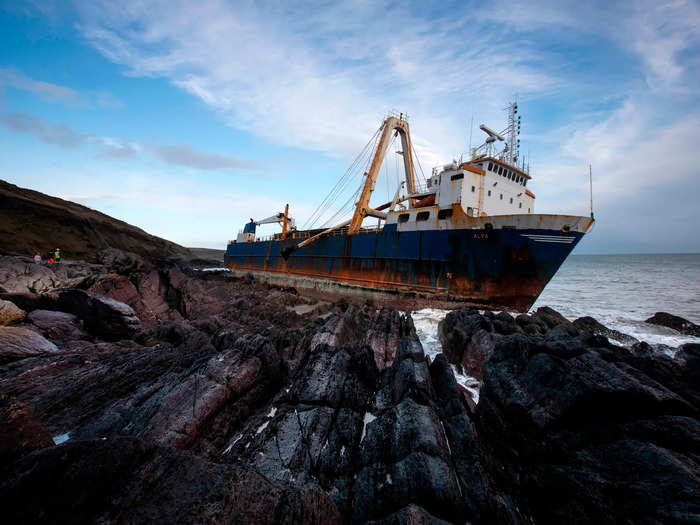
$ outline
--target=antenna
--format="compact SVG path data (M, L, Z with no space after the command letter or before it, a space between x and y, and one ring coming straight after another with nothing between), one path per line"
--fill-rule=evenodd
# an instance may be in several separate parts
M469 150L468 150L471 154L472 150L472 142L473 124L474 117L473 116L473 111L472 113L470 125L469 145Z
M592 183L592 168L590 163L589 165L589 180L590 202L590 215L592 219L594 219L593 204Z

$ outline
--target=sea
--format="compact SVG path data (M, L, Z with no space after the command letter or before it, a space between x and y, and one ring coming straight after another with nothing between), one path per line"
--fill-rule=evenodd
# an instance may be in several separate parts
M700 343L700 338L683 335L669 328L648 324L643 321L661 310L679 316L700 325L700 254L626 254L622 255L572 255L565 262L532 307L532 311L542 306L550 306L571 321L583 316L591 316L609 328L617 330L654 345L663 345L673 348L688 342ZM441 352L437 331L439 323L449 311L429 308L412 313L417 332L427 354L433 356ZM469 377L457 377L466 387L475 386Z

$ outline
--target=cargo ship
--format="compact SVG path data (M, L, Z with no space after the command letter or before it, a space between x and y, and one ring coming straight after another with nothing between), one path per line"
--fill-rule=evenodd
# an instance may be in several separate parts
M483 144L470 150L467 162L461 159L432 170L431 175L421 183L416 178L408 118L401 114L390 114L383 121L369 150L368 169L363 173L360 187L353 197L351 218L329 227L299 230L289 214L289 205L281 212L262 220L251 220L227 247L224 262L231 270L284 287L291 287L320 298L368 298L377 303L412 309L427 307L452 308L467 305L482 308L527 312L570 253L594 223L593 211L589 216L535 214L535 196L527 186L531 178L529 166L519 155L520 118L516 102L508 106L508 121L505 131L496 132L483 125L479 127L487 136ZM370 207L370 200L389 145L393 143L392 136L400 138L404 180L400 183L392 200L376 207ZM267 223L279 223L283 231L266 238L256 237L256 226Z

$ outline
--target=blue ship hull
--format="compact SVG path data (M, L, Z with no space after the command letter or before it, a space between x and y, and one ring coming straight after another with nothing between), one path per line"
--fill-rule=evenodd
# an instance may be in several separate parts
M233 270L251 271L294 287L314 289L324 295L332 289L342 292L342 288L378 292L404 303L406 298L415 306L427 305L450 307L465 303L483 307L527 311L573 249L583 236L583 232L546 229L517 229L513 227L473 229L444 229L413 231L397 231L397 224L388 224L380 230L362 231L354 235L329 235L294 251L286 258L281 255L303 240L302 232L297 232L297 238L250 242L233 242L228 244L225 256L225 264Z

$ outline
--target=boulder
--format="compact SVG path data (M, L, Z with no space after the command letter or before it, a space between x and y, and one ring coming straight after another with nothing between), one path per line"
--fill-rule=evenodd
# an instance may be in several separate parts
M696 337L700 337L700 326L679 316L664 312L657 312L651 317L645 320L644 322L674 329L682 334Z
M59 349L52 343L31 329L22 327L4 326L0 326L0 364L2 364L29 357L58 353Z
M113 248L105 248L98 253L98 259L100 263L120 274L128 274L138 270L144 269L147 265L143 258L134 253Z
M39 264L34 263L30 258L24 257L0 256L0 292L9 293L40 293L54 289L60 284L60 280L53 271L49 267Z
M685 373L682 366L669 357L652 352L631 352L611 344L602 336L571 337L561 332L550 340L516 335L500 341L485 366L479 404L476 409L478 433L487 469L498 487L512 498L527 523L696 523L700 511L697 496L700 492L700 478L697 473L700 427L696 385Z
M8 325L10 323L22 321L25 317L26 313L22 309L18 308L15 304L9 301L0 299L0 326Z
M76 315L63 312L44 310L34 310L28 315L28 319L32 324L38 328L43 335L52 341L58 343L74 340L88 339L90 336L83 328L82 323Z
M470 308L461 308L457 310L449 312L443 320L438 324L438 335L442 346L442 350L449 362L462 366L463 356L465 350L474 333L483 330L489 332L493 332L493 324L489 319L484 316L480 315L478 311Z
M595 335L601 335L626 346L633 345L639 342L636 338L607 327L590 316L584 316L573 321L573 324L579 331Z
M558 312L550 307L544 306L539 308L530 316L536 321L538 321L546 326L549 331L557 326L563 325L567 327L573 327L571 322ZM575 334L576 330L573 330L573 334Z
M485 330L481 329L472 336L463 354L462 360L461 364L466 374L479 380L482 380L482 370L483 366L494 350L497 343L501 338L500 335L491 333Z
M57 309L74 314L83 320L86 331L98 337L110 341L131 338L140 328L140 321L131 307L124 303L104 297L79 289L66 289L57 291Z

